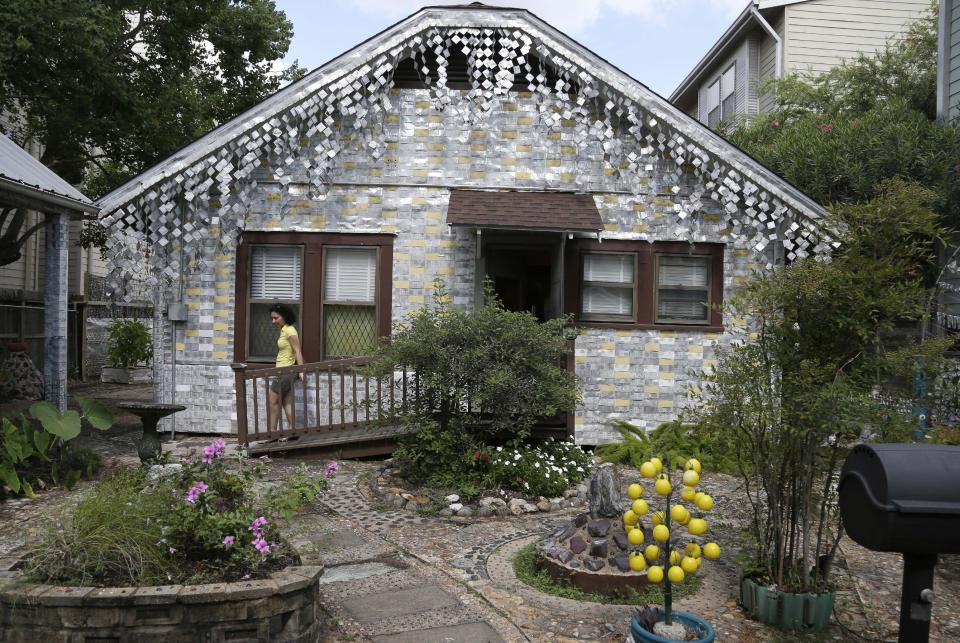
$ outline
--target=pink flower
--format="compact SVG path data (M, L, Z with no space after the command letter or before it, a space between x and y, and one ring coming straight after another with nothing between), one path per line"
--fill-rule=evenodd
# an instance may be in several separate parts
M340 466L338 462L332 461L324 468L324 476L328 478L333 476L335 472L339 470Z
M209 488L202 480L190 488L187 494L185 499L187 503L194 504L201 494L205 492Z
M832 123L821 123L818 127L821 131L830 132L834 129L834 124Z
M226 448L226 442L222 439L218 439L203 449L202 462L205 464L210 464L216 459L222 458L225 454Z
M780 121L778 120L773 120L772 122L771 120L770 126L775 129L779 127L780 125Z
M265 454L261 456L260 455L259 460L265 463L267 463L271 462L270 456Z
M248 529L254 534L255 538L259 540L262 539L262 529L267 523L267 519L262 516L255 519L251 524Z
M262 554L266 554L270 552L270 546L268 542L261 537L257 537L252 543L255 548Z
M232 536L226 536L223 540L223 545L228 548L232 546L234 543L234 536L230 535Z

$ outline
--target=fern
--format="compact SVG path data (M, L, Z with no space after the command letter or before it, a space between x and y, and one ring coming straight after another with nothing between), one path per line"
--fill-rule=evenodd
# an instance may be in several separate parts
M631 465L638 468L646 460L651 456L653 446L650 439L644 430L624 420L615 419L613 422L617 430L623 438L621 442L611 443L600 445L595 449L595 454L599 456L602 461Z

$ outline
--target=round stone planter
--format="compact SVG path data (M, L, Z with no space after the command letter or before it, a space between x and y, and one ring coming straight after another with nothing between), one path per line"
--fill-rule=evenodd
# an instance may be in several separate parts
M712 627L705 621L693 615L684 612L673 610L672 615L673 622L680 623L693 631L698 638L694 639L695 643L713 643L715 639L715 633ZM676 643L675 641L658 636L642 627L634 616L631 620L630 633L635 643Z
M301 643L318 640L322 629L322 612L318 606L319 590L318 580L323 572L323 566L296 566L273 573L269 579L187 586L179 585L152 587L66 587L25 583L19 577L19 572L0 572L0 637L4 642L61 641L161 641L168 643L203 641L285 641Z
M555 580L570 584L585 592L614 597L629 597L645 590L648 584L647 573L611 573L595 572L585 569L573 569L559 562L543 556L540 560L541 567Z
M809 629L822 630L828 626L835 600L835 592L827 592L816 594L783 592L771 590L749 578L743 578L741 582L740 602L745 612L751 617L763 623L785 630Z

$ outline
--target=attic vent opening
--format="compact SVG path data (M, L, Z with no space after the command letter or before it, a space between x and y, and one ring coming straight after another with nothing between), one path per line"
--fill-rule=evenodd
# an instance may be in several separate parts
M423 54L426 60L427 74L423 72L424 58L404 58L398 65L394 73L394 86L398 88L411 88L420 89L429 87L425 80L429 79L431 87L436 86L439 78L438 71L439 65L436 53L429 50ZM469 74L468 58L461 49L452 48L446 62L447 86L454 89L471 89ZM526 62L535 78L539 74L544 74L545 82L533 81L536 85L545 84L551 87L556 87L559 76L554 68L531 53L526 56ZM526 66L521 63L522 71L516 75L511 91L529 91L530 82L526 77ZM580 89L575 85L571 93L577 93ZM499 64L499 55L493 60Z

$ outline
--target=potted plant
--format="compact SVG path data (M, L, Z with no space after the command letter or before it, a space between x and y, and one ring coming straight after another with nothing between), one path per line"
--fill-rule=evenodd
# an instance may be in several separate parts
M152 381L152 369L149 364L153 355L153 340L150 332L142 322L130 319L116 320L108 328L109 338L108 366L102 370L101 381L107 383L148 383Z
M628 487L628 495L633 503L623 515L624 528L630 545L629 564L634 571L646 573L648 583L663 584L663 606L639 609L631 622L631 635L635 642L665 643L671 641L695 641L699 643L712 643L715 638L714 630L707 622L694 615L674 610L672 606L672 586L683 582L688 575L697 573L704 558L714 560L720 556L720 547L714 542L707 542L708 521L703 517L714 507L712 496L697 490L702 469L700 462L692 458L687 460L681 473L671 472L669 458L660 459L655 457L641 464L640 470L642 477L653 480L654 493L661 499L659 510L650 513L649 503L643 499L643 487L635 482ZM650 530L654 543L645 545L643 518L648 515L652 526Z

